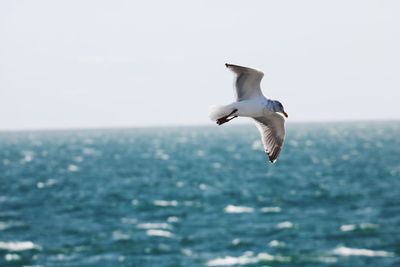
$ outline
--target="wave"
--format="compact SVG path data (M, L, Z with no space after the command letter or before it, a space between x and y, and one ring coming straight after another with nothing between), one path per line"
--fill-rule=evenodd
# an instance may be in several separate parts
M18 242L16 241L4 242L0 241L0 250L17 251L21 251L37 249L39 250L42 248L38 245L37 245L30 241L22 241Z
M344 256L358 256L377 257L390 257L394 256L394 253L385 251L373 250L358 248L351 248L343 246L339 246L333 250L333 253L337 255Z
M229 213L250 213L254 211L254 209L252 207L240 206L229 205L224 208L224 212Z

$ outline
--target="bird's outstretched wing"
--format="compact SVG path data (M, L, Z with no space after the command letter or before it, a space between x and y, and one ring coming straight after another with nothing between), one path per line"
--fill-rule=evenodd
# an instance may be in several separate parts
M285 135L284 118L278 114L274 112L270 112L267 116L254 118L257 127L260 133L265 152L268 156L270 161L274 163L277 159L283 146Z
M229 64L225 64L227 68L228 68L236 74L235 77L234 87L235 87L237 101L261 97L262 95L260 83L264 75L261 71L254 69L236 65Z

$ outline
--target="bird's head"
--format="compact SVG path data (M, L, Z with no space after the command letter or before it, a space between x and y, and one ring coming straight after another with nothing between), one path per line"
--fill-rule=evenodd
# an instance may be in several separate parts
M285 111L283 106L279 101L275 100L273 102L273 108L275 112L277 112L281 113L287 118L288 118L288 114Z

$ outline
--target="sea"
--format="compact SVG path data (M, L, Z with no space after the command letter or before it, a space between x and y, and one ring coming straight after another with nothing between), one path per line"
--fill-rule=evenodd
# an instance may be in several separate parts
M252 125L236 125L161 128L163 127L118 129L6 132L0 132L0 266L97 266L168 266L172 267L217 266L308 266L373 267L400 266L400 121L382 122L310 123L288 123L285 145L276 164L270 164L263 151L258 130Z

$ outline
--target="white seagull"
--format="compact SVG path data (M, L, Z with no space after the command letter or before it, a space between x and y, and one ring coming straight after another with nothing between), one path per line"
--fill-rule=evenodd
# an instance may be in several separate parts
M276 161L283 146L285 134L284 120L283 116L288 117L288 115L285 111L283 106L279 101L267 99L262 93L260 83L264 75L260 70L229 64L225 64L227 68L234 72L235 76L235 80L234 84L236 96L236 101L228 105L216 106L210 107L210 118L219 125L221 125L237 117L250 117L254 119L257 127L261 135L262 142L266 153L273 164ZM279 113L283 115L282 117Z

